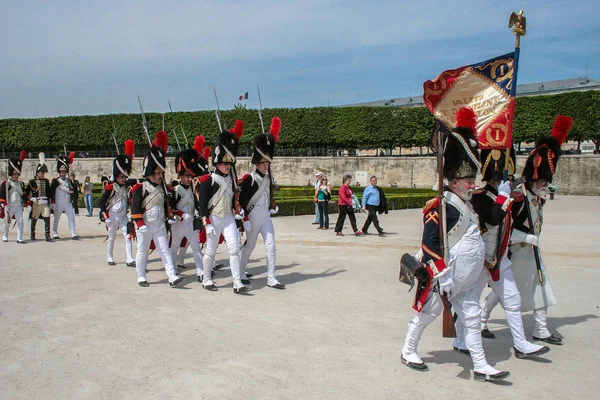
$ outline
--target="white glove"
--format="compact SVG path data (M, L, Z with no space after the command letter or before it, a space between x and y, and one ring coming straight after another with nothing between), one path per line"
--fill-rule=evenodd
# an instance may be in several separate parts
M204 227L207 238L214 238L216 235L216 231L214 227L210 224L208 224Z
M36 200L37 204L44 205L48 204L48 201L45 199L38 199Z
M269 210L271 215L277 214L279 210L279 207L277 206L275 206L275 209L271 209Z
M251 231L251 223L248 219L247 221L244 221L243 224L244 231L248 233L249 232Z
M168 224L173 225L177 223L179 221L176 219L169 219L167 220Z
M498 187L498 190L499 194L505 197L510 197L511 189L510 182L508 181L504 181L506 182L502 182Z
M538 246L539 242L539 237L536 235L528 234L522 231L515 229L514 229L511 235L511 241L513 244L520 243L527 243L536 246Z
M191 215L187 213L183 213L182 218L183 221L187 221L191 219L192 217Z
M36 198L31 198L30 201L32 204L36 204L38 203L38 199Z
M451 296L455 289L455 285L453 280L449 273L446 273L439 277L440 292L445 293L446 293L448 297L452 297Z
M235 219L240 220L242 220L244 218L245 214L244 210L242 208L240 212L240 213L235 215Z
M147 231L147 226L145 225L140 226L142 227L138 227L138 231L142 233L146 233Z
M112 222L110 218L106 218L105 221L106 226L109 228L111 227L111 224Z

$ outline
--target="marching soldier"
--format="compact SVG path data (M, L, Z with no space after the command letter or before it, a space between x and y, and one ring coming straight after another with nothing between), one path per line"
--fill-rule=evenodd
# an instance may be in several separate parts
M521 300L510 265L510 261L507 256L508 244L511 231L511 223L510 210L513 204L509 182L501 182L507 158L504 151L498 150L482 149L481 154L482 166L481 170L482 180L486 182L485 188L475 191L471 203L479 218L480 228L485 245L485 254L484 265L489 272L489 276L487 282L502 304L513 339L515 356L519 358L526 358L532 356L539 356L549 352L550 348L528 342L525 337L521 312ZM464 343L464 330L457 326L457 337L454 342L454 348L458 351L463 353L468 352ZM514 174L515 164L515 151L511 149L506 168L508 174ZM489 337L489 330L483 329L482 336Z
M108 265L116 265L113 256L113 251L118 229L122 232L125 242L127 266L131 267L135 267L135 260L132 254L132 246L133 224L129 223L127 212L129 190L134 184L138 183L138 179L129 179L131 175L135 143L131 139L125 142L125 155L117 155L113 161L112 176L113 181L106 181L103 190L99 203L100 209L99 219L105 223L108 232L107 247L107 261Z
M57 156L57 170L59 177L53 179L51 185L51 190L53 194L53 208L54 216L52 229L53 239L60 239L58 232L58 225L63 212L67 214L72 240L78 240L79 238L76 233L75 228L75 216L71 198L73 191L72 185L68 176L70 163L72 165L75 155L72 151L67 158L66 154Z
M230 265L233 281L233 291L237 294L246 294L248 289L241 283L240 270L240 238L235 219L243 219L244 213L236 198L237 184L235 174L235 164L240 140L243 133L243 121L237 120L233 132L225 131L220 133L215 144L212 162L216 169L212 174L203 176L200 188L200 213L204 227L204 233L206 237L206 249L203 261L203 286L206 290L213 291L217 290L212 278L212 272L216 251L221 235L223 235L229 251Z
M20 179L22 164L27 155L27 151L21 151L19 158L10 158L8 161L8 176L6 180L1 183L0 190L0 218L4 218L4 227L3 242L8 242L8 236L11 220L16 218L17 238L17 243L26 243L23 239L23 204L25 197L25 188L24 184Z
M197 136L192 149L183 150L175 156L175 167L179 180L173 187L171 194L171 206L177 221L171 227L171 252L173 259L177 259L179 249L184 249L189 245L192 249L198 281L202 282L203 269L201 248L198 239L199 221L195 216L196 212L199 207L199 187L200 183L197 177L207 173L206 162L201 156L205 141L204 136ZM182 246L182 241L187 242Z
M511 236L510 257L512 272L521 297L521 312L532 311L535 322L532 339L555 345L562 345L562 339L555 336L547 329L547 307L558 303L538 247L539 238L543 221L543 207L548 189L548 184L552 182L561 152L560 148L567 136L572 124L572 118L560 115L556 117L551 136L538 139L526 162L521 178L523 182L518 184L513 191L515 198L511 210L513 221L513 228ZM490 292L483 305L482 323L485 325L493 308L500 300L496 292Z
M50 202L52 199L52 194L49 180L44 177L48 170L44 153L39 153L39 162L36 168L36 174L34 178L30 180L26 189L26 194L31 206L30 217L30 240L36 240L35 231L37 221L40 217L44 220L45 230L45 238L48 243L52 241L50 233Z
M278 209L274 202L272 190L272 177L269 173L269 167L273 159L275 143L277 142L281 123L280 118L276 117L272 121L270 134L259 134L254 138L252 159L251 163L256 166L256 170L244 176L242 180L240 196L240 204L245 212L245 219L243 224L247 239L242 251L240 275L244 283L249 282L246 273L246 267L257 242L258 235L261 234L265 243L267 268L268 277L267 286L277 289L284 289L285 285L281 284L275 277L276 259L275 235L271 214L277 213Z
M168 194L165 190L164 175L166 168L165 156L168 145L168 138L166 132L159 131L153 144L144 160L143 176L147 179L145 182L134 185L132 189L131 216L137 227L137 236L138 242L137 246L136 265L137 279L140 287L149 287L146 276L146 269L151 241L155 243L165 268L170 286L176 287L185 280L176 274L170 250L169 242L166 225L167 219L171 224L173 221L170 208L168 204Z
M440 294L445 293L454 308L459 320L465 331L465 342L474 364L474 379L480 381L495 381L502 380L509 376L509 372L497 370L487 363L482 344L480 329L481 309L479 305L479 299L486 280L483 263L485 248L481 235L477 215L469 202L475 185L475 178L479 166L476 136L476 117L471 109L460 109L457 114L457 125L448 136L444 148L443 174L449 183L444 192L446 203L447 243L449 250L447 265L440 247L441 240L439 214L441 205L437 198L429 202L424 209L424 229L421 249L418 257L425 266L427 279L419 284L413 307L417 312L416 316L410 321L401 359L408 367L420 371L427 371L428 367L417 354L417 347L424 329L439 316L443 308Z

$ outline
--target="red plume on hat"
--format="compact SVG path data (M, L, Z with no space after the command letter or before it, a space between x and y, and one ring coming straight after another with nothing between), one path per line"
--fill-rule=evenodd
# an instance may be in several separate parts
M75 152L70 152L69 155L69 165L73 163L75 156Z
M275 142L278 142L279 138L279 135L281 127L281 119L278 117L273 117L271 123L270 132L273 136L275 138Z
M562 145L567 137L570 129L571 129L573 123L573 119L567 116L563 115L558 115L555 120L551 133L552 137L553 137L558 141L559 145Z
M135 144L133 140L129 139L128 138L125 142L124 146L125 148L125 155L131 159L132 161L134 157L134 152Z
M210 160L211 152L211 148L209 146L205 146L203 150L203 158L207 160Z
M27 157L28 155L28 153L26 150L22 150L20 153L20 154L19 158L22 163Z
M153 143L153 145L157 146L163 149L165 155L168 151L168 136L166 132L162 130L159 130L156 135L155 140Z
M203 135L198 135L200 136L196 136L194 142L193 147L196 151L198 153L198 157L202 155L202 149L203 149L206 142L206 141Z
M472 129L474 135L477 135L477 117L475 113L472 108L463 107L457 111L456 116L456 127L464 127Z
M236 120L234 128L229 131L233 133L234 133L238 139L240 142L243 135L244 125L244 121L242 120Z

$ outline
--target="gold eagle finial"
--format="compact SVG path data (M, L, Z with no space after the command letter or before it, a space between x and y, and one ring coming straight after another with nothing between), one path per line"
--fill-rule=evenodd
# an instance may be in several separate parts
M512 12L509 18L509 23L508 27L513 29L513 33L517 36L526 36L526 18L523 14L523 12L521 9L518 14L514 12Z

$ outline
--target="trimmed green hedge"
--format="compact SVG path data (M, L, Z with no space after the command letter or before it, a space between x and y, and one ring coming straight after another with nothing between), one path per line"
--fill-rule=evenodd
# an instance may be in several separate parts
M434 123L433 115L424 107L403 108L397 107L331 107L264 109L263 114L264 120L268 123L274 115L282 119L281 135L277 147L289 149L324 148L370 149L421 146L428 146ZM0 144L7 152L17 152L24 148L30 152L45 151L62 151L63 144L68 143L68 151L103 150L113 149L114 122L117 128L116 137L121 145L127 139L133 139L141 152L148 146L141 127L141 117L136 113L92 116L74 116L28 119L0 119ZM600 140L600 90L559 94L522 97L517 97L513 137L515 143L534 141L537 137L549 135L556 114L565 114L574 118L574 124L569 136L570 140ZM175 143L172 127L176 126L181 138L181 126L185 129L191 144L195 135L204 135L208 144L212 146L219 131L213 110L168 113L164 115L165 125L168 129L171 143ZM241 148L250 148L254 136L260 132L260 122L257 111L241 107L231 110L223 110L221 115L229 128L237 118L245 121L245 133L241 141ZM154 133L162 127L163 115L159 113L146 113L150 132Z

